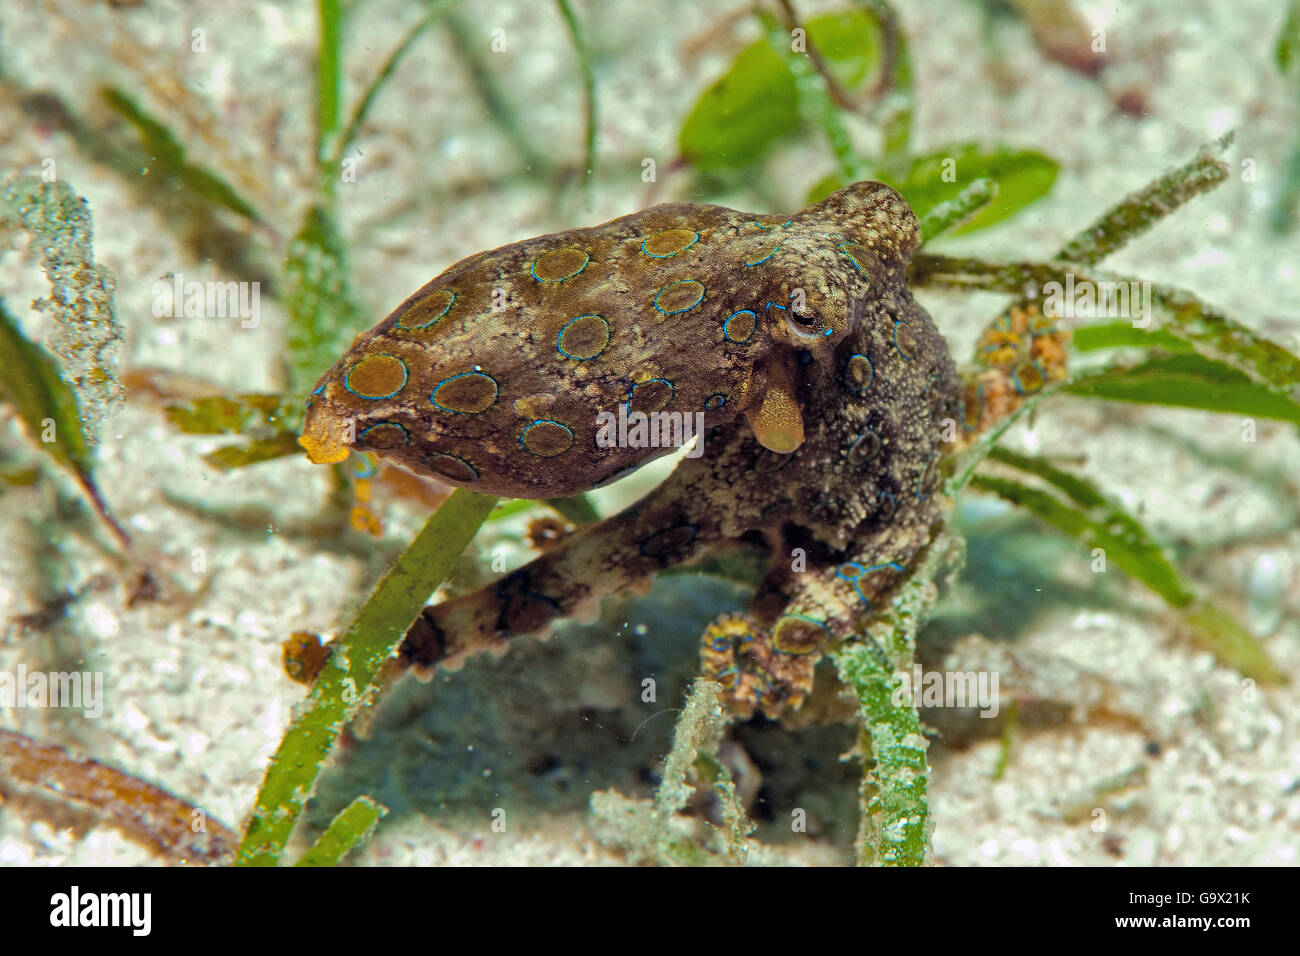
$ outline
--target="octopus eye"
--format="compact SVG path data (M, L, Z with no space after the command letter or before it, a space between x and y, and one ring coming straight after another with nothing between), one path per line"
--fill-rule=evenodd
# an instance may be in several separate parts
M811 346L824 340L827 330L822 330L817 327L821 324L814 313L802 317L790 311L784 318L786 325L794 340L807 343Z

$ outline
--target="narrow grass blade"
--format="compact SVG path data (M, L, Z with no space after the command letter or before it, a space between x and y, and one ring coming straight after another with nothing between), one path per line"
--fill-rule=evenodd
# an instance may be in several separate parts
M1194 351L1191 345L1173 334L1157 329L1143 329L1134 327L1131 321L1088 325L1077 328L1071 334L1070 344L1077 351L1083 352L1126 347L1147 349L1157 348L1170 352L1190 353Z
M337 137L332 158L323 174L332 177L336 175L342 162L344 153L357 137L358 133L378 95L418 39L446 13L459 0L448 0L448 2L437 3L414 25L376 73L358 102L343 132Z
M317 138L316 161L323 163L329 152L340 121L341 85L342 10L340 0L318 0L318 29L316 126ZM328 192L334 181L333 170L323 169L322 184Z
M442 581L496 503L496 499L462 489L455 492L430 519L390 570L386 573L338 642L269 764L236 859L242 865L275 865L341 730L361 708L375 705L375 679L430 595Z
M387 809L366 796L359 796L339 813L314 844L294 865L305 867L335 867L346 854L368 840L380 818L387 813Z
M1174 609L1195 637L1223 663L1249 677L1275 684L1284 678L1254 637L1195 593L1138 520L1113 503L1086 480L1062 471L1044 460L994 448L989 459L1039 478L1052 488L1048 491L1000 476L980 473L972 478L971 485L1021 506L1090 549L1100 549L1104 559L1152 590Z
M1300 427L1300 405L1251 380L1241 372L1191 352L1161 357L1154 357L1133 367L1118 367L1078 377L1066 385L1065 391L1090 398L1206 410L1212 412L1287 421Z
M921 252L912 259L909 275L912 285L1005 292L1023 295L1026 289L1042 289L1049 283L1090 283L1096 288L1135 284L1149 289L1150 327L1183 340L1202 356L1235 369L1293 401L1300 403L1300 357L1215 309L1189 293L1173 287L1098 272L1084 271L1070 264L1050 262L994 262L970 258L955 258Z
M128 544L126 533L108 511L93 477L93 456L83 431L76 398L72 390L61 378L53 360L43 349L27 340L15 319L0 302L0 397L14 407L32 440L58 464L70 472L84 488L101 517L124 546Z
M107 87L102 90L102 94L110 107L135 127L146 149L153 157L162 176L174 178L188 190L206 201L230 210L254 222L262 223L263 219L253 205L245 199L222 177L189 161L180 140L163 124L148 114L127 94L115 88Z
M556 0L577 54L580 74L584 91L585 116L584 153L584 184L588 186L593 181L596 158L596 135L598 112L596 86L591 54L580 23L569 0Z

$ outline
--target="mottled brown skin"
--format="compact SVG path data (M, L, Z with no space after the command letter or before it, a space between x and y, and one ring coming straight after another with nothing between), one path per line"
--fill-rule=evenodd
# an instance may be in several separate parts
M318 460L331 460L336 431L349 416L357 419L355 446L388 455L417 471L449 477L426 463L431 455L474 456L471 487L499 494L548 498L582 491L662 453L662 449L596 448L595 415L627 399L631 385L654 377L675 384L663 411L695 411L714 393L729 400L708 412L702 457L683 459L661 486L633 507L578 534L485 590L426 608L401 645L400 664L428 671L591 608L601 596L641 584L664 567L698 560L713 548L742 539L769 545L772 564L753 601L749 626L771 650L745 659L769 661L756 675L713 674L736 689L730 701L740 711L797 706L816 658L832 643L849 637L901 579L942 518L936 487L939 452L962 417L958 378L944 341L907 289L904 269L919 240L916 218L900 196L882 184L858 182L794 217L756 216L694 203L660 206L598 227L534 239L464 260L432 281L356 344L317 389L303 441ZM500 382L495 403L476 414L445 413L427 401L435 383L477 367ZM341 385L349 369L375 354L395 355L407 364L407 385L391 399L360 400ZM424 340L407 341L395 325L425 296L451 288L474 311ZM556 350L558 332L574 315L602 314L612 327L608 346L598 357L578 363ZM591 257L584 272L555 283L533 279L529 265L548 250L580 247ZM537 457L520 438L526 423L544 417L573 431L573 445L554 457ZM668 316L653 307L657 289L699 277L703 299L689 310ZM670 258L652 259L641 252L643 242L670 229L699 233L699 240ZM728 316L745 308L755 311L755 333L746 346L730 343L721 327ZM362 437L372 424L401 423L409 438L392 448L368 446ZM494 289L505 289L512 307L497 318L483 309ZM383 364L371 391L397 381ZM794 452L772 451L800 434ZM807 302L804 316L790 315L800 296Z

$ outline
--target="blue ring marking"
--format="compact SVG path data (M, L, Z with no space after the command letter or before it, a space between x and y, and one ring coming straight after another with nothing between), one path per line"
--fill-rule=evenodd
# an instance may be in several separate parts
M866 574L877 570L890 569L900 572L905 570L902 565L895 561L888 562L871 566L865 569Z
M718 672L717 677L717 682L726 688L728 686L723 679L730 676L734 680L738 674L738 668L733 664Z
M757 315L753 310L743 309L735 312L724 321L723 326L724 338L729 342L735 344L744 345L750 342L758 328ZM754 318L754 325L749 334L746 338L742 340L732 338L728 328L735 317L742 314L747 314Z
M673 252L665 254L659 254L649 253L645 248L645 244L651 238L662 233L655 233L645 238L641 245L641 253L649 257L665 259L676 255L690 248L699 241L700 236L697 231L691 230L694 234L695 238L691 240L688 244ZM663 233L670 230L662 230Z
M830 337L836 331L832 328L828 328L824 333L825 337Z
M310 393L305 402L305 408L311 408L313 404L313 398L318 395L323 394L327 383L324 382Z
M682 279L664 286L657 292L653 301L653 307L662 314L669 315L682 313L691 310L700 304L707 293L707 288L704 283L696 279ZM659 299L662 294L672 288L690 282L700 285L702 289L700 297L692 303L684 308L668 311L660 308L658 304Z
M710 644L712 650L720 652L730 649L733 644L730 637L720 635L713 638Z
M781 249L781 245L777 244L772 251L762 258L751 262L743 262L743 266L750 267L762 264L771 259Z
M404 426L397 422L376 422L363 430L358 436L358 440L363 439L369 432L378 427L396 427L402 430L406 434L408 443L410 438L409 430Z
M589 361L599 357L608 347L609 338L612 334L612 330L608 321L604 316L597 314L584 314L567 321L557 334L557 351L566 358L576 361ZM605 324L607 333L606 345L598 352L586 358L581 358L565 352L561 344L564 331L572 324L583 318L599 318Z
M829 633L829 627L826 621L817 619L806 615L795 613L788 613L782 616L785 618L791 618L804 621L808 623L812 623L817 625Z
M1031 338L1054 334L1057 332L1057 325L1054 319L1038 314L1036 318L1029 321L1028 328L1028 332ZM1041 320L1042 323L1035 327L1036 320Z
M855 269L861 273L866 274L866 272L861 266L853 255L845 247L849 244L842 241L836 245L838 249L847 257Z
M544 420L540 419L534 421L525 427L519 438L519 441L524 450L536 457L557 457L564 452L561 452L553 456L541 456L529 449L525 443L525 439L528 433L535 427L545 424L553 425L563 429L567 432L571 440L569 448L571 448L575 437L571 428L563 423L553 420ZM570 450L566 447L565 451Z
M535 266L538 260L544 255L548 253L571 247L562 246L555 249L540 253L536 256L530 265L529 272L536 281L544 283L549 282L559 283L576 276L583 272L590 262L590 255L582 250L574 250L579 252L585 257L585 261L576 271L558 279L544 279L536 275L535 270Z
M819 627L829 635L831 630L825 621L816 619L803 614L791 613L782 615L782 619L793 619L817 625ZM804 652L804 654L796 654L793 652L783 650L773 643L773 648L777 653L784 654L791 656L806 656L809 652ZM780 621L778 620L777 625L773 627L772 633L774 638L778 629Z
M852 353L846 363L845 370L842 377L846 388L850 391L860 395L865 393L870 390L874 382L875 371L874 364L868 356L862 353ZM860 388L856 388L850 384L847 375L848 366L855 358L860 358L866 361L871 372L871 376L866 384Z
M894 337L894 346L899 353L905 360L909 361L914 357L905 352L898 343L898 329L903 324L902 320L895 320Z
M372 454L362 452L357 457L353 467L353 477L359 479L366 479L372 476L377 470L377 464ZM368 428L362 432L360 437L364 437L366 431L371 430Z
M440 291L448 291L452 297L440 313L421 325L415 326L409 326L402 324L407 313L403 313L402 317L397 320L394 327L406 331L422 330L433 325L446 315L456 300L456 293L452 290L435 290L427 296L423 296L416 303L412 303L413 306L424 299L435 294Z
M836 569L836 576L841 579L851 582L860 599L870 608L870 602L862 591L860 578L867 570L860 565L854 562L847 562ZM851 576L843 572L846 568L852 569L856 572Z
M870 608L871 603L862 590L861 577L879 570L889 569L901 572L905 570L901 564L892 561L867 567L854 562L848 562L836 568L836 576L844 580L852 582L861 600ZM852 569L856 572L851 576L843 572L847 568Z
M440 410L456 414L481 414L481 412L463 412L443 406L434 400L434 396L441 387L456 379L471 375L478 375L491 381L493 385L493 405L499 395L499 386L495 379L485 373L474 371L467 371L452 376L436 384L430 394L430 402Z
M771 226L765 225L761 223L757 220L754 220L754 225L759 228L764 230L768 230L772 228Z
M466 466L474 476L467 481L472 482L477 481L481 477L478 469L467 460L460 456L443 452L430 455L426 455L424 459L425 466L433 468L429 463L431 459L440 458L445 458L452 459ZM444 474L444 477L453 477Z
M782 224L782 228L788 228L793 222L793 217Z
M1013 369L1012 376L1013 383L1019 395L1032 394L1037 394L1026 392L1021 384L1017 365L1017 369ZM1045 369L1041 365L1036 359L1031 359L1027 364L1036 369L1040 374L1044 383L1046 383L1047 378Z
M372 356L367 356L359 361L349 370L344 379L344 386L346 390L355 395L366 400L381 400L393 397L402 391L409 380L409 371L405 361L398 357L387 353L377 353ZM396 389L387 395L375 396L364 395L354 390L350 384L350 376L356 368L369 358L382 356L392 358L402 366L403 374L403 381Z
M727 395L720 393L715 393L706 399L702 406L704 410L709 411L715 410L719 408L724 407L727 401ZM716 404L712 404L715 399L721 399Z
M867 427L858 434L853 442L845 452L845 457L856 467L860 467L874 460L881 452L883 448L883 438L873 428ZM868 436L874 438L876 443L876 450L870 457L858 462L853 461L854 453Z
M668 385L670 390L669 400L660 408L667 406L675 397L675 386L671 381L661 378L653 378L637 383L633 383L626 403L629 413L631 412L630 405L635 393L636 389L641 386L657 382L663 383Z

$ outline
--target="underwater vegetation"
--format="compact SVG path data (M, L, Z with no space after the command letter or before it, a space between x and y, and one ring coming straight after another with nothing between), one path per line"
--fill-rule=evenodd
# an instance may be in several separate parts
M123 74L99 83L97 102L63 100L0 61L8 103L45 128L74 136L92 167L126 182L215 280L188 283L178 269L151 284L155 319L220 318L249 332L273 325L277 387L237 391L144 363L122 367L134 319L114 302L120 281L94 254L113 225L49 165L8 176L0 193L0 230L37 262L49 290L25 314L16 293L0 307L0 394L26 447L0 460L0 476L14 490L75 478L107 538L61 498L50 521L90 538L123 584L128 607L177 595L175 564L141 546L98 480L106 433L123 403L159 411L160 440L217 473L295 468L298 511L163 493L169 508L237 532L306 538L321 550L364 562L368 572L322 625L315 607L292 604L274 635L284 674L305 687L253 793L223 822L112 754L44 739L30 727L0 729L1 809L107 824L172 862L336 865L394 818L445 798L410 793L365 758L394 729L440 715L402 676L412 670L451 701L448 684L470 676L475 654L558 653L550 645L576 640L632 689L587 694L654 779L606 768L572 785L594 830L621 860L659 865L786 863L782 842L809 822L781 789L794 763L816 779L853 780L857 820L819 824L861 865L934 864L935 742L958 747L991 735L1001 740L991 787L1015 759L1020 736L1077 710L1095 722L1147 730L1121 691L1091 669L1064 670L977 633L999 622L1010 639L1026 595L1007 605L991 568L1013 569L1028 594L1051 584L1045 567L1072 560L1129 584L1105 584L1116 603L1154 601L1163 622L1240 677L1245 696L1288 683L1276 650L1281 597L1255 604L1225 591L1205 570L1203 549L1171 540L1081 462L1008 439L1074 405L1215 412L1238 421L1243 447L1300 425L1300 359L1281 331L1234 315L1159 275L1133 275L1130 245L1247 170L1230 131L1131 192L1103 196L1057 248L1001 239L986 255L982 231L1030 221L1071 159L976 136L919 149L922 79L901 14L885 1L816 6L764 1L710 19L699 41L727 52L711 81L689 91L662 161L604 144L619 56L600 42L594 9L566 0L548 7L566 42L564 147L532 133L506 52L512 33L455 0L399 5L408 27L364 61L346 41L373 3L318 0L312 87L296 90L312 130L296 165L296 219L286 222L281 171L223 162L212 133L179 120L203 111L185 87ZM375 115L437 36L456 61L505 167L470 186L492 194L532 184L556 230L486 251L456 243L458 261L419 286L369 272L375 261L348 208ZM1068 2L986 5L980 15L999 36L1009 19L1026 45L1083 85L1103 84L1116 67L1093 31ZM1300 4L1273 23L1273 71L1300 94ZM1059 816L1084 821L1144 774L1128 769L1072 797ZM1002 677L954 706L921 679L946 654L950 675ZM618 418L678 413L676 439L614 441ZM1289 237L1300 184L1293 160L1266 211L1269 231ZM55 633L69 594L46 594L46 607L9 624L13 635ZM1261 481L1282 538L1296 528L1289 483ZM575 634L581 626L623 631L641 600L657 608L646 633L615 640ZM945 309L981 311L967 355L946 339ZM1138 121L1152 112L1136 86L1105 87L1116 111ZM630 471L700 439L668 474ZM639 700L674 716L641 739ZM622 218L590 212L609 178L637 184L598 206ZM423 216L420 179L392 177ZM216 40L199 27L189 34L191 53ZM491 830L519 814L492 803ZM521 639L556 630L545 652ZM68 565L56 549L38 555L44 566Z

